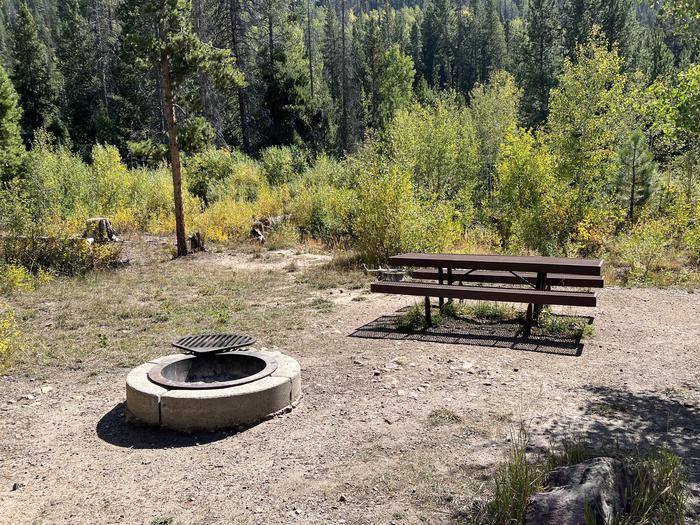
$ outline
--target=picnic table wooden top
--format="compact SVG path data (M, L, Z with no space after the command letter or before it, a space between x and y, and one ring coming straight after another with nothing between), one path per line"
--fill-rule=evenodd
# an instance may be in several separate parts
M389 263L396 266L433 267L485 270L523 271L553 273L560 273L576 275L598 276L602 274L603 261L599 259L584 259L538 256L512 256L490 255L450 254L407 253L389 257Z

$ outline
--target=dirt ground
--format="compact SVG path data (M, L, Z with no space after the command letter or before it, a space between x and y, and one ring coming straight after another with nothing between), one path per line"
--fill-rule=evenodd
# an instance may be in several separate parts
M664 446L684 458L691 480L688 523L700 523L700 295L681 290L607 288L599 293L599 306L593 311L565 311L594 316L595 335L571 351L544 343L527 346L507 334L404 337L389 330L373 329L413 300L330 287L313 291L322 307L305 316L303 328L282 325L274 334L259 337L258 347L276 346L302 363L302 402L292 411L239 432L222 432L189 436L126 425L124 418L124 379L130 367L112 363L92 369L53 365L48 373L26 372L0 377L0 524L135 524L326 523L369 524L386 523L457 523L461 511L486 494L493 469L506 456L513 430L524 423L534 448L556 445L569 436L579 438L604 449L640 449ZM194 265L200 273L216 266L226 270L294 273L287 266L293 258L301 266L323 263L326 257L288 252L270 260L213 253L178 264ZM160 272L156 267L136 264L132 272ZM44 324L41 329L51 339L54 325ZM170 352L165 345L155 353Z

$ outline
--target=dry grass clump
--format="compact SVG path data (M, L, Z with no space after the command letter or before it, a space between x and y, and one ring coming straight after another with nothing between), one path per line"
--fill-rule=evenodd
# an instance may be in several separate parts
M547 473L558 467L574 465L600 455L594 453L588 444L579 440L566 440L555 450L549 450L543 458L531 458L527 451L527 435L522 424L513 439L506 459L495 471L488 501L475 507L468 515L468 522L477 525L525 524L527 504L530 496L545 489ZM667 450L662 449L648 454L635 453L620 456L631 479L631 483L623 498L623 513L608 525L683 525L685 518L685 507L688 491L686 470L680 458ZM592 513L587 513L586 525L596 525Z

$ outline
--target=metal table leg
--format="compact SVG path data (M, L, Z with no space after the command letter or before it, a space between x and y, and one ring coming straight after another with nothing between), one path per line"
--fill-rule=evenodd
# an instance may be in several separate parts
M542 309L542 304L532 304L528 304L524 329L523 333L525 337L529 337L531 334L531 330L533 322L538 320ZM538 272L535 289L542 291L546 289L547 276L546 272Z

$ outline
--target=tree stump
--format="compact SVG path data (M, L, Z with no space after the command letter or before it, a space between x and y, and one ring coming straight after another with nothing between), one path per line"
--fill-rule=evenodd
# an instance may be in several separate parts
M118 241L118 238L109 220L105 218L90 218L86 220L86 225L83 237L87 239L90 242L102 243Z
M189 237L190 247L191 252L205 251L204 239L200 232L197 232Z

